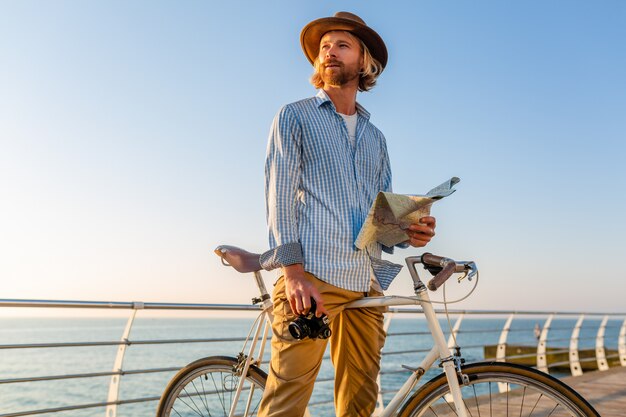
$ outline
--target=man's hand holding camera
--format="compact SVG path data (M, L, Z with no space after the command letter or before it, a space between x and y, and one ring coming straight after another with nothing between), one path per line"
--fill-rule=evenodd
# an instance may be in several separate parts
M311 307L311 298L314 299L317 305L316 312L316 317L320 317L325 314L328 315L328 311L324 308L324 302L317 288L305 278L304 269L302 264L293 264L283 268L285 284L285 291L287 299L293 312L298 315L306 315Z
M290 334L296 339L301 340L306 338L317 339L326 339L330 337L332 333L329 326L330 322L328 316L324 314L320 317L316 317L316 304L315 299L311 298L311 307L309 311L306 315L301 315L291 322L288 327Z

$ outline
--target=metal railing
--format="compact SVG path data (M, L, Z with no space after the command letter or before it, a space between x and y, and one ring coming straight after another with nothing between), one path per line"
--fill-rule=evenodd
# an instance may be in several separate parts
M568 374L577 376L592 368L603 371L615 366L626 366L626 313L602 313L526 311L447 310L455 320L449 335L449 345L453 345L456 337L465 351L471 353L469 360L490 360L519 362L534 366L546 373L556 370L557 376L565 376L564 369L570 368ZM118 310L131 311L119 340L70 342L60 341L0 344L0 352L15 351L23 352L35 349L67 349L118 346L111 371L85 372L0 378L0 387L48 381L84 380L86 384L95 378L109 378L107 400L103 401L12 411L3 409L3 402L0 398L0 417L29 416L92 409L104 409L105 417L116 417L120 406L158 401L161 392L133 398L120 398L120 383L123 377L175 372L185 365L124 369L124 359L130 346L209 344L245 341L245 337L132 339L131 334L138 310L181 311L258 312L259 307L251 305L73 301L44 300L0 300L0 307L21 308L46 308ZM393 379L394 375L408 372L397 365L399 360L429 351L430 347L412 347L396 349L387 348L383 351L382 394L394 392L394 387L385 387L385 379ZM393 338L430 336L429 331L405 331L391 328L392 317L421 314L420 308L391 308L386 315L385 327L388 331L388 340ZM319 398L314 395L311 406L322 406L333 401L328 398ZM461 325L469 317L475 320L465 330ZM319 377L317 383L330 383L333 377ZM606 343L607 333L615 338ZM476 336L480 336L481 343L476 343ZM491 338L493 343L482 342ZM593 345L593 349L581 345ZM387 341L387 346L396 345Z

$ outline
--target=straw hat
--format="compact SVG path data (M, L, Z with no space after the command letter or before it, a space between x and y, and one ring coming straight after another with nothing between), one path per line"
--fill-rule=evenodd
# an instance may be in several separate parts
M320 41L324 34L330 31L348 31L362 40L367 47L374 58L379 61L384 69L387 63L388 56L386 47L381 37L374 30L367 26L361 18L354 14L347 12L337 12L333 17L329 17L317 19L307 24L301 32L300 39L303 50L308 60L312 65L319 52Z

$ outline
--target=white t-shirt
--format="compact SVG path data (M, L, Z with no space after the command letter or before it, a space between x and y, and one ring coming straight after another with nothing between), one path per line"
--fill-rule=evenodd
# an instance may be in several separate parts
M356 143L356 130L358 115L356 112L352 115L347 115L340 113L346 124L348 132L350 143L354 150Z
M347 115L340 113L345 122L347 127L349 139L351 145L354 150L356 143L356 129L357 125L358 113L351 115ZM378 281L372 271L371 276L371 288L377 291L382 293L383 291Z

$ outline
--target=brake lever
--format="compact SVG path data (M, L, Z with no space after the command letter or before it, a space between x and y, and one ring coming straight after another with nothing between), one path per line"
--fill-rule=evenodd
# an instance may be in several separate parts
M465 262L465 269L463 273L463 275L458 278L458 283L459 283L464 279L466 278L471 282L473 278L477 273L477 268L475 262L471 261L473 262Z

